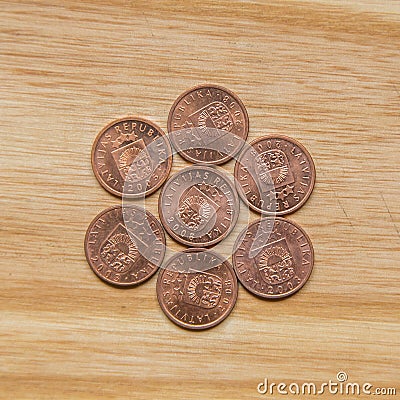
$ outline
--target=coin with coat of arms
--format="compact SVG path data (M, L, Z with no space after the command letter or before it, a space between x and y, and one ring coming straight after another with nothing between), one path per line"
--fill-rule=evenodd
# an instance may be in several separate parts
M184 169L171 177L165 184L159 197L158 209L162 224L171 237L183 244L193 247L209 247L221 241L231 232L235 225L239 214L239 199L235 188L232 182L224 173L213 167L196 165Z
M84 243L85 252L87 260L94 273L105 282L118 286L132 286L143 282L151 277L162 263L165 252L165 234L159 221L149 212L137 206L130 205L125 207L117 206L111 207L103 211L94 218L87 230Z
M315 182L315 167L311 156L304 146L295 140L284 135L274 135L259 138L251 142L240 155L235 165L235 182L240 196L252 209L263 214L284 215L293 212L298 209L307 201L313 190Z
M171 108L168 119L168 131L172 143L180 155L190 162L208 164L222 164L228 161L239 152L247 138L249 129L249 118L245 107L237 95L225 88L217 85L203 84L186 91L178 97Z
M235 244L235 250L232 257L234 269L239 280L246 289L258 296L272 299L284 297L294 294L306 283L312 271L314 260L313 246L310 239L304 230L294 222L281 217L270 218L266 217L252 223L239 234Z
M92 167L95 175L101 185L108 191L116 196L132 198L138 198L146 196L157 190L166 180L170 172L172 164L172 151L169 140L162 130L154 123L142 118L134 117L125 117L112 122L102 129L94 141L92 149Z
M238 289L237 279L230 263L221 256L214 252L207 249L195 249L191 248L173 255L160 270L156 284L158 301L162 309L168 318L179 326L190 329L207 329L220 323L228 316L234 307L237 299Z

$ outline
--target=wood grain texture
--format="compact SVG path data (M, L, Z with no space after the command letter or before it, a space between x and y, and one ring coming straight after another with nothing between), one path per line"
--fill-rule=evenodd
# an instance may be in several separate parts
M0 2L0 129L1 147L0 344L0 397L20 399L242 399L261 398L255 387L266 377L276 382L320 382L335 378L337 371L346 371L350 380L400 389L399 375L400 293L400 133L400 3L396 1L361 0L269 1L48 1ZM191 86L208 81L233 89L246 105L250 119L250 139L275 131L299 139L313 155L318 173L315 191L305 206L290 217L302 225L314 242L316 261L311 279L297 295L279 302L261 301L240 288L238 302L231 316L219 326L206 332L187 332L170 323L157 305L154 279L132 290L119 290L102 283L89 269L83 253L83 238L89 222L99 211L120 201L102 190L91 171L89 150L99 129L116 117L134 114L153 120L165 129L170 105L180 93ZM146 203L156 213L157 192ZM187 164L176 155L174 172ZM223 167L232 172L233 162Z

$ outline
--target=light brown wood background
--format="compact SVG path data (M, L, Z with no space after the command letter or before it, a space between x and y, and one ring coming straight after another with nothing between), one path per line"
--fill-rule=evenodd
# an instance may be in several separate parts
M322 382L333 378L343 369L352 381L400 389L399 375L400 357L400 185L400 2L383 0L255 1L40 1L1 1L0 6L0 132L1 136L0 199L0 319L0 399L17 399L240 399L261 398L255 387L266 377L275 382ZM190 332L176 327L162 314L155 296L155 278L132 290L119 290L102 283L89 269L84 257L83 240L87 225L99 211L120 201L100 188L91 170L89 150L99 129L116 117L137 114L153 120L165 129L170 105L180 93L191 86L208 81L235 90L247 107L251 125L249 139L276 131L299 139L314 156L317 173L316 189L306 205L290 217L302 225L312 238L317 259L310 281L296 296L277 302L259 300L240 288L237 306L225 323L205 332ZM146 204L154 213L158 192ZM174 172L186 164L176 155ZM232 172L233 162L223 168Z

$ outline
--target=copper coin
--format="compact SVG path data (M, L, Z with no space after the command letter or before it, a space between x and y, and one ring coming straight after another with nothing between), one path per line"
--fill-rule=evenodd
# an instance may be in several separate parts
M266 217L252 223L239 234L235 246L235 251L232 257L234 267L237 277L244 287L252 293L261 297L273 299L289 296L298 291L306 282L311 274L314 262L314 253L311 241L305 231L297 223L281 217L271 218Z
M168 131L172 143L181 156L190 162L208 164L222 164L230 160L242 147L247 138L249 129L249 120L245 106L233 92L221 86L204 84L186 91L178 97L171 108L168 119Z
M109 192L120 197L124 196L135 198L146 196L154 192L162 185L169 175L172 164L172 151L169 140L162 130L154 123L139 117L125 117L112 122L102 129L95 140L92 149L92 167L95 175L101 185Z
M291 138L281 135L261 137L251 142L241 154L235 165L235 180L238 191L243 200L254 210L260 213L282 215L291 213L300 208L307 200L311 194L315 183L315 168L314 163L309 153L303 145Z
M183 244L193 247L209 247L221 241L231 232L235 225L239 214L239 200L234 185L225 174L212 167L196 165L186 168L172 176L165 184L160 195L158 207L161 221L164 227L173 239Z
M165 253L165 234L159 221L149 212L139 207L133 205L124 207L118 206L111 207L98 214L88 227L84 244L87 261L95 274L107 283L119 286L132 286L143 282L153 275L161 264Z
M207 249L188 249L182 252L174 254L160 271L157 281L157 295L160 306L169 319L181 327L198 330L212 327L220 323L227 317L234 307L237 299L238 289L237 279L230 263L214 252Z

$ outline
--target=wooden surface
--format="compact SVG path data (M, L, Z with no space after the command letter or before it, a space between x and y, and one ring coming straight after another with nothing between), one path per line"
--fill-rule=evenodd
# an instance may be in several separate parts
M198 1L190 2L112 1L44 1L0 2L1 95L0 102L1 167L0 370L0 397L6 399L190 399L235 399L268 398L257 393L257 384L266 378L275 382L322 382L333 378L342 369L352 382L369 382L376 386L400 388L399 376L400 292L400 160L400 5L399 1L344 0L297 2ZM84 257L83 238L88 224L99 211L120 201L100 188L90 168L90 149L97 132L112 119L129 114L143 115L165 128L168 112L174 99L187 88L205 81L227 86L241 97L250 116L250 139L275 131L301 140L315 158L317 184L308 204L290 217L303 226L314 242L316 261L311 279L296 296L277 302L259 300L240 287L238 303L230 317L215 329L192 333L174 326L162 313L155 298L155 279L131 290L119 290L102 283L89 269ZM157 192L146 203L156 213ZM176 155L174 172L186 164ZM223 167L232 172L233 162Z

